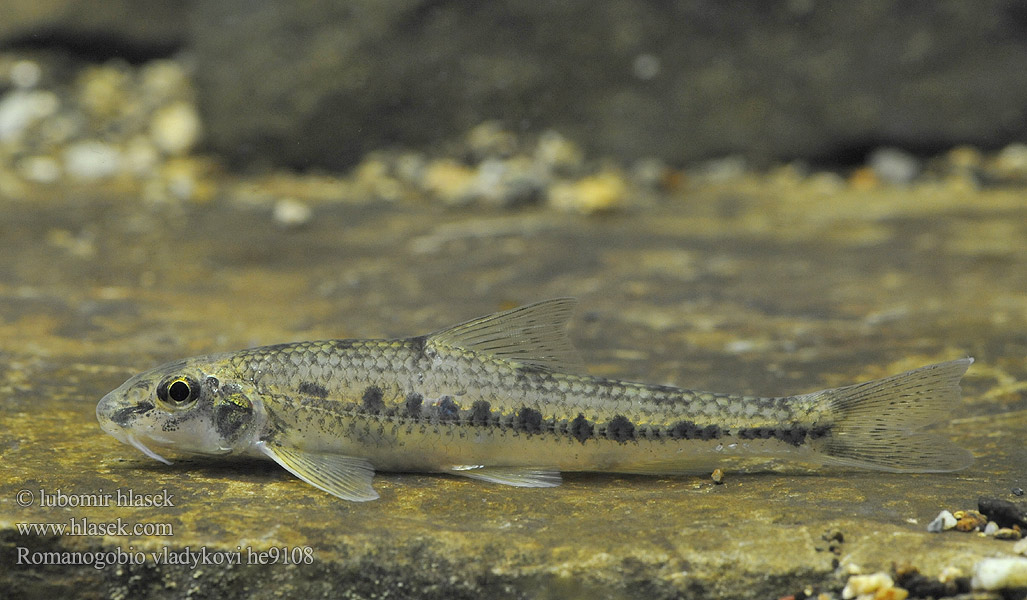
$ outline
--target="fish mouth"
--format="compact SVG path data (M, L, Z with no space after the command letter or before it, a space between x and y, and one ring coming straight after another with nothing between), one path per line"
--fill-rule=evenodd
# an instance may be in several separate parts
M112 399L112 394L108 394L97 404L96 415L101 429L123 443L133 446L147 456L167 465L174 464L148 447L135 435L127 430L112 418L112 412L116 404Z

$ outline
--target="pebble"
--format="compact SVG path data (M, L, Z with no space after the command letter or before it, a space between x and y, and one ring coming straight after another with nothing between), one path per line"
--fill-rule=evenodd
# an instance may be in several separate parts
M88 67L79 78L78 87L78 100L88 115L97 122L102 122L114 119L123 114L128 103L130 86L130 75L124 65L116 64Z
M958 531L967 532L977 530L981 530L986 526L988 519L978 511L970 510L965 511L958 511L953 515L957 520L955 527Z
M987 558L976 563L973 570L972 581L972 587L977 590L994 591L1011 588L1027 587L1027 558Z
M1023 555L1027 555L1027 539L1022 539L1012 546L1012 552Z
M384 158L376 153L371 153L354 169L351 178L354 195L365 200L382 200L390 202L396 201L403 197L403 184L390 174L390 166ZM428 175L425 168L420 180L422 188L426 191L431 192L426 183Z
M584 162L584 154L578 146L554 130L547 130L540 135L535 148L534 158L547 172L552 171L565 174L572 174L580 170Z
M56 95L52 92L41 90L14 90L4 96L0 103L0 143L16 139L21 136L23 132L34 124L53 115L59 109L60 103Z
M711 478L715 484L722 484L724 476L722 469L717 468L712 471Z
M576 212L584 214L592 214L611 211L620 207L625 203L628 187L622 176L616 172L608 170L592 176L571 182L560 182L553 184L549 191L549 204L555 208L571 212Z
M111 177L122 171L122 155L118 148L100 141L91 140L73 143L66 148L63 155L65 172L71 176L82 179L101 179Z
M998 524L993 521L989 521L983 530L983 534L991 536L995 535L999 528Z
M59 180L62 174L60 164L54 158L47 156L29 156L19 161L17 166L20 174L24 179L37 183L46 184L52 184Z
M10 80L16 87L23 88L32 88L39 84L42 76L42 69L35 61L23 59L15 62L10 71Z
M963 145L951 149L944 155L950 165L959 168L972 169L981 167L984 161L981 151L973 146Z
M187 74L180 64L171 60L155 60L143 66L139 75L141 95L150 99L154 102L161 103L176 99L182 99L190 96L191 85Z
M1000 176L1021 178L1027 176L1027 144L1019 143L1013 143L1002 149L995 158L994 165Z
M657 158L645 158L637 160L632 167L631 172L633 180L644 187L655 189L664 186L668 178L668 174L670 170L664 162Z
M127 172L142 178L150 177L156 174L161 161L161 156L147 136L139 135L130 139L123 150L124 167Z
M514 154L517 148L517 137L512 133L504 129L499 121L486 121L471 129L466 136L466 143L469 150L479 159L483 159L487 157L508 157Z
M957 520L951 512L947 510L942 510L935 519L930 522L927 526L927 532L938 533L956 527Z
M946 566L941 572L938 577L939 581L942 583L946 583L955 582L964 577L964 573L960 568L953 566Z
M151 118L150 131L153 142L157 147L165 153L172 156L180 156L188 153L194 148L200 139L202 131L202 126L200 118L194 106L190 102L178 101L158 109Z
M645 81L651 80L659 74L661 69L661 62L659 57L646 53L636 56L632 64L632 73L639 79Z
M281 198L275 204L273 210L273 218L275 223L285 228L298 228L310 222L313 214L311 208L307 205L293 198Z
M920 161L913 155L900 149L887 147L874 150L868 158L867 163L879 180L895 185L908 185L918 176L921 170Z
M887 573L880 572L869 575L855 575L849 578L842 592L842 599L850 600L855 598L881 600L905 600L909 593L901 588L896 588L892 579Z
M507 159L488 159L482 162L477 169L473 192L474 199L483 201L487 204L505 207L510 207L535 202L543 195L546 182L534 174L532 161L524 156L517 156Z
M447 205L461 205L468 204L473 198L476 174L472 169L454 160L439 160L431 163L425 170L422 185L424 189Z
M1002 540L1020 540L1023 536L1021 531L1017 528L998 528L994 533L994 538Z

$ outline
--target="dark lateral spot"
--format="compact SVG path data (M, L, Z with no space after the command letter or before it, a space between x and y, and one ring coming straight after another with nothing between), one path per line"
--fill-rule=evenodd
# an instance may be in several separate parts
M143 414L153 409L154 405L148 402L141 402L140 404L124 408L117 411L111 415L111 421L118 425L123 427L126 426L133 416L137 414Z
M383 397L383 392L381 388L377 386L369 386L364 391L362 399L363 406L365 411L371 414L379 414L383 412L385 408Z
M775 437L796 447L801 446L806 437L808 431L807 428L799 426L795 426L787 429L780 429L775 432Z
M678 440L682 439L689 440L698 440L707 441L720 438L723 432L718 425L699 426L692 422L688 421L680 421L671 427L669 434L672 439Z
M739 438L747 440L758 439L769 439L774 437L778 437L776 429L771 427L755 427L751 428L743 428L739 430L738 435Z
M519 412L517 418L516 427L530 434L542 433L542 416L540 412L534 409L527 407L523 407Z
M298 389L298 393L325 399L328 395L328 390L323 386L313 382L301 382Z
M458 419L460 407L450 396L444 396L438 405L440 421L452 421Z
M802 445L807 439L814 440L822 438L830 434L831 426L818 426L810 428L796 425L786 429L778 429L773 432L773 437L797 447Z
M423 400L423 396L418 393L411 393L406 398L404 403L407 416L414 418L419 418L421 414Z
M608 439L623 443L634 439L635 433L635 425L622 415L617 415L611 420L607 426L606 431Z
M579 413L577 417L571 421L569 432L574 438L583 444L594 435L594 425L585 418L583 414Z
M697 439L698 433L701 429L695 423L688 421L679 421L671 427L669 434L672 439L679 440L684 439L688 440Z
M485 426L489 424L491 419L491 408L490 403L484 400L477 400L472 404L470 418L470 424L474 426Z

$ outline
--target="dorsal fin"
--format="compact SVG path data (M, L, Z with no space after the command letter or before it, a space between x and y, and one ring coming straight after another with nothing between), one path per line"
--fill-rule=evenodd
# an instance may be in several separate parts
M557 298L523 306L510 310L481 317L432 334L428 338L428 343L461 348L549 371L583 372L583 364L566 333L566 325L576 305L576 300L572 298Z

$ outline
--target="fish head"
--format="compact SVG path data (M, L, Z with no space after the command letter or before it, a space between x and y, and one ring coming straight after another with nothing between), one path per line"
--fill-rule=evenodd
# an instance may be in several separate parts
M213 374L217 369L211 362L195 359L171 363L137 375L103 397L96 406L96 415L102 429L117 439L138 449L149 457L170 464L157 450L170 450L186 454L222 455L249 449L255 440L257 427L255 423L258 410L250 400L253 394L237 383L223 382Z

